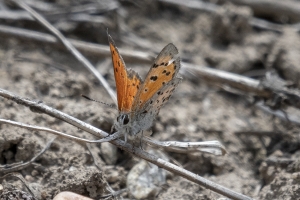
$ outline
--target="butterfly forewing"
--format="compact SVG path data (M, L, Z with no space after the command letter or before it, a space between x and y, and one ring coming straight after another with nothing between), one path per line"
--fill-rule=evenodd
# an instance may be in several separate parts
M133 109L136 110L141 109L147 101L165 85L169 83L177 74L179 70L180 66L180 57L174 58L174 56L179 53L178 52L177 48L172 44L168 44L161 52L156 59L154 63L148 73L143 84L141 86L133 105Z
M116 83L117 93L118 107L119 111L130 112L132 108L133 102L140 85L141 81L141 80L137 73L132 70L127 71L125 64L112 38L108 34L108 38L111 52L113 65L114 69L114 74Z

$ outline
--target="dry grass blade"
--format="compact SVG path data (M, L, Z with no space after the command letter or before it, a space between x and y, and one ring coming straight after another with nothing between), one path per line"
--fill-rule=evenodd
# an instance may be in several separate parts
M206 2L189 0L190 1L170 0L159 0L162 2L168 4L172 4L180 6L184 6L193 9L195 9L212 13L214 13L222 6L219 6L215 4ZM283 25L273 23L266 20L260 19L261 18L252 17L249 22L253 27L255 27L266 30L271 31L282 33L285 26ZM298 30L299 30L299 27L295 26L293 27ZM269 9L265 9L263 10L267 10ZM234 1L236 0L231 0Z
M159 148L163 147L164 148L169 151L172 151L180 153L195 152L199 151L202 152L210 153L218 156L226 154L226 150L224 146L218 141L212 141L192 142L188 142L168 141L158 141L148 137L144 137L143 140L148 143Z
M47 132L55 135L63 137L79 142L94 143L98 143L98 140L91 140L85 139L70 135L66 134L62 132L56 131L55 130L44 127L30 125L22 123L9 120L4 119L0 119L0 124L7 124L19 127L29 129L27 130L42 131Z
M187 63L183 63L183 68L184 72L199 76L204 80L209 83L213 85L217 85L223 88L232 88L242 94L255 96L259 97L263 99L268 99L272 100L278 95L285 97L285 102L290 106L300 109L300 91L296 89L291 89L284 87L279 88L279 87L266 86L260 81L253 79L240 75L220 70L210 68L206 67L201 67L193 65ZM299 125L299 121L297 117L293 116L289 116L279 110L273 110L260 102L255 105L259 108L284 120L292 122Z
M34 194L33 191L27 182L20 173L12 172L13 173L9 173L1 177L0 176L0 180L2 180L8 177L15 177L19 179L25 186L28 190L34 199L37 199Z
M240 75L220 70L204 67L197 66L187 63L182 63L183 67L183 69L192 74L194 74L201 77L201 78L209 83L213 84L226 85L233 88L237 89L244 93L257 95L258 96L265 98L271 98L272 94L270 91L266 90L262 87L260 86L260 82L257 80L253 79Z
M299 126L300 125L300 121L299 117L298 117L294 115L286 115L288 114L283 111L279 110L273 110L267 106L266 107L262 101L255 103L255 106L262 110L283 120L290 122Z
M80 62L97 78L107 91L115 103L117 102L116 96L114 91L111 88L104 78L95 68L75 47L53 26L47 21L39 14L32 9L23 2L21 1L12 1L27 11L40 23L53 33L65 46L78 60Z
M298 2L290 1L285 2L281 1L260 0L230 0L230 2L234 3L234 4L247 6L251 7L254 12L258 15L262 15L276 18L275 17L279 18L283 16L289 17L291 21L294 21L299 22L300 20L300 6Z
M165 148L166 150L178 152L182 153L193 152L203 152L210 153L216 155L225 155L226 151L225 147L218 141L189 142L167 141L161 142L148 137L143 137L142 140L147 143L151 145L155 146L159 148ZM44 127L30 125L22 123L4 119L0 119L0 124L7 124L36 131L42 131L47 132L52 134L70 139L74 141L80 142L91 143L98 143L109 142L119 138L124 134L117 132L99 140L90 140L81 138L67 134ZM1 173L1 166L0 171Z
M30 160L27 162L19 164L20 163L15 164L0 166L0 173L7 173L23 169L30 165L32 163L37 159L45 152L47 151L53 142L56 138L56 136L49 141L41 151ZM1 119L0 122L1 124Z
M28 40L41 42L49 44L54 44L58 46L61 46L61 42L59 42L57 38L51 35L35 31L19 28L2 25L0 25L0 34L2 35L11 37L11 36L19 38L23 40ZM101 55L105 56L109 56L111 55L109 47L105 45L103 45L87 42L67 38L67 40L71 42L74 47L75 47L86 54L91 55L97 56ZM138 62L150 64L153 59L154 56L147 53L141 52L140 51L126 50L121 48L119 49L124 59L133 61Z

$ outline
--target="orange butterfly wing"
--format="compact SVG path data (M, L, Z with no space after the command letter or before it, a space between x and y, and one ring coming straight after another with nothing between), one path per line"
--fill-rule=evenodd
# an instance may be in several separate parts
M138 74L134 71L130 69L131 70L127 71L125 64L113 40L109 34L108 37L111 52L113 65L114 69L114 73L117 91L117 93L118 107L119 111L128 112L130 112L136 95L142 81Z
M133 109L137 110L141 108L156 92L166 84L170 82L177 74L179 70L180 66L180 59L179 57L175 58L173 57L178 54L178 51L176 47L171 43L170 43L162 50L155 60L154 63L148 73L143 84L138 92L137 97L135 100L133 105Z

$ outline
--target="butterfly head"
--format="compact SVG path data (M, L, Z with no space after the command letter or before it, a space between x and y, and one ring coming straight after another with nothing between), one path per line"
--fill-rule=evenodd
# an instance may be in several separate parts
M128 114L120 114L117 118L117 123L121 126L128 126L129 125L130 119Z
M131 141L136 139L136 136L139 131L140 133L140 128L133 122L135 121L131 119L130 112L128 113L129 112L123 113L121 111L115 122L113 128L114 128L118 131L119 131L123 133L125 138L125 142L126 142L128 138Z

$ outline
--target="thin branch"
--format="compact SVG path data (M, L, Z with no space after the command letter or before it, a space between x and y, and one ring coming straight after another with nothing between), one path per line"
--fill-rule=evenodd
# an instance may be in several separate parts
M206 67L202 67L194 65L187 63L182 63L183 69L191 74L196 74L208 82L224 86L228 86L235 89L239 90L241 93L253 95L263 98L271 99L275 96L279 94L286 97L285 102L289 105L299 109L300 107L300 91L297 89L291 89L284 86L280 87L276 87L271 85L264 84L263 85L261 81L253 79L240 75L220 70L210 68Z
M77 50L63 35L53 26L44 18L39 14L28 6L27 4L22 1L12 0L15 3L22 8L27 11L40 23L44 26L56 36L65 46L76 58L76 59L84 65L100 82L107 91L115 103L116 105L117 103L117 99L114 91L109 85L102 75L98 72L92 64Z
M37 199L32 191L33 191L27 182L20 173L12 172L13 173L9 173L1 177L0 176L0 180L4 179L8 177L15 177L19 179L25 186L30 193L34 199Z
M126 187L125 189L117 190L119 191L114 191L110 194L101 196L98 198L102 199L106 198L115 197L115 198L119 196L123 193L127 192L128 190Z
M284 32L284 28L286 28L286 25L283 25L270 22L269 21L254 17L250 19L249 24L253 26L254 27L271 31L279 33L283 33ZM294 27L295 31L299 31L300 29L295 26L291 26Z
M212 141L192 142L188 142L168 141L158 141L151 138L145 136L144 138L143 136L143 141L147 142L149 144L159 148L163 147L166 150L180 153L195 152L199 151L209 153L220 156L220 155L224 155L227 153L225 147L218 141Z
M226 85L239 90L244 93L255 95L264 98L271 98L272 96L272 92L267 90L260 86L260 82L257 80L253 79L240 75L220 70L210 68L206 67L202 67L194 65L187 63L182 63L183 67L184 70L192 74L196 74L209 83L215 84Z
M215 4L206 2L191 0L182 1L180 0L161 0L159 1L168 4L172 4L177 5L181 7L182 6L189 8L203 11L211 13L216 13L217 9L221 8L222 7ZM276 24L259 18L253 17L249 20L249 22L251 26L270 31L279 32L277 33L282 33L285 26L285 25ZM300 27L295 26L294 28L298 30L299 32L300 28Z
M299 109L300 107L300 91L296 89L280 88L273 88L269 87L267 88L262 85L260 81L236 74L216 69L206 67L202 67L194 65L187 63L182 63L183 67L182 68L184 73L189 73L198 77L213 85L217 85L223 88L229 87L237 90L239 93L244 94L256 96L265 99L272 99L275 95L280 94L287 97L286 101L289 105ZM264 106L262 102L258 102L260 103L256 103L256 107L283 120L291 122L295 124L300 125L299 117L295 116L286 115L283 111L277 110L273 110L266 106Z
M281 110L273 110L270 108L264 105L265 104L261 101L255 104L255 106L269 114L273 115L283 120L290 122L299 126L300 124L300 119L298 116L290 115L286 115L288 114Z
M199 151L201 152L210 153L218 156L226 154L226 150L224 146L218 141L211 141L193 142L189 142L167 141L158 141L148 137L143 137L142 140L147 143L158 148L163 148L168 151L171 151L181 153L195 152ZM61 132L48 128L44 127L36 126L31 125L4 119L0 119L0 124L7 124L35 131L42 131L47 132L52 134L70 139L74 141L88 143L98 143L109 142L123 136L122 132L117 132L99 140L91 140L78 137ZM1 166L0 171L1 173Z
M17 11L5 10L1 10L0 13L0 19L11 20L34 20L27 12L23 11Z
M74 141L80 142L91 143L100 143L103 141L101 140L91 140L78 137L63 133L63 132L58 131L44 127L36 126L31 125L22 123L9 120L4 119L0 119L0 124L7 124L23 128L25 128L29 130L38 131L42 131L50 133L61 137L66 137L64 138L70 139ZM110 142L112 140L111 138ZM104 141L102 142L107 142L105 141Z
M283 16L285 16L291 19L291 21L298 22L300 21L300 4L296 1L281 1L261 0L228 0L231 2L238 5L242 5L250 7L257 15L271 16L275 17L279 19Z
M49 34L39 32L25 29L8 26L0 25L0 34L2 35L11 37L12 36L19 38L23 40L28 40L41 42L61 46L61 42L59 42L57 38ZM92 43L82 41L68 38L66 39L71 42L76 48L89 55L100 56L98 55L105 56L109 56L111 55L109 47L107 45L103 45ZM146 63L151 63L155 55L150 55L149 53L145 53L138 51L131 50L120 48L118 48L124 59L128 61L132 61Z
M268 131L238 131L233 133L236 134L238 136L243 135L250 136L265 137L263 136L272 137L279 137L288 139L292 139L294 138L292 134L280 132Z
M279 2L280 6L275 4L279 3L271 1L235 0L229 0L238 5L244 5L249 6L253 11L259 15L267 13L278 18L284 15L284 16L293 17L290 19L297 19L293 21L299 21L300 19L299 8L298 3L292 2L289 4ZM51 5L46 3L48 9L40 9L42 8L36 5L41 2L35 2L32 5L29 1L28 5L29 5L40 10L40 12L46 12L46 16L51 19L55 16L57 18L67 17L76 21L80 21L83 18L88 18L89 23L94 21L99 22L99 20L97 20L98 16L86 15L85 13L90 13L101 12L103 9L97 4L90 4L82 6L75 6L71 8L66 13L65 9L56 8ZM215 13L217 9L221 7L215 4L206 2L191 0L184 1L178 0L160 0L160 2L167 4L173 4L203 11L211 13ZM252 17L249 23L254 27L271 31L282 33L283 29L286 25L277 24L269 21L254 17ZM33 20L33 18L27 13L13 11L9 10L2 10L0 13L0 19L27 20ZM117 8L117 5L113 3L110 3L114 5L104 6L105 11L110 10ZM292 25L295 29L300 30L300 27ZM54 8L48 8L52 6ZM78 12L80 14L77 16Z
M249 197L239 193L233 191L223 186L217 184L193 173L189 171L179 167L160 158L154 155L149 154L138 147L136 147L119 139L117 139L109 142L124 150L136 156L154 164L160 167L173 173L183 177L208 189L232 199L248 200L253 199ZM10 100L14 101L19 104L29 107L31 111L40 113L44 113L56 118L60 119L77 127L87 132L97 136L101 138L106 137L108 134L103 131L96 128L64 113L41 103L36 102L26 99L20 97L7 91L0 89L0 96Z
M51 139L41 151L30 160L24 163L19 164L13 163L15 164L0 166L0 173L7 173L20 170L25 168L32 164L35 160L39 158L44 152L48 150L51 145L56 138L57 137L55 137Z
M272 165L278 165L276 166L280 165L280 166L285 168L289 165L297 160L296 158L289 158L273 157L269 157L263 161L265 162L269 165L267 166Z

